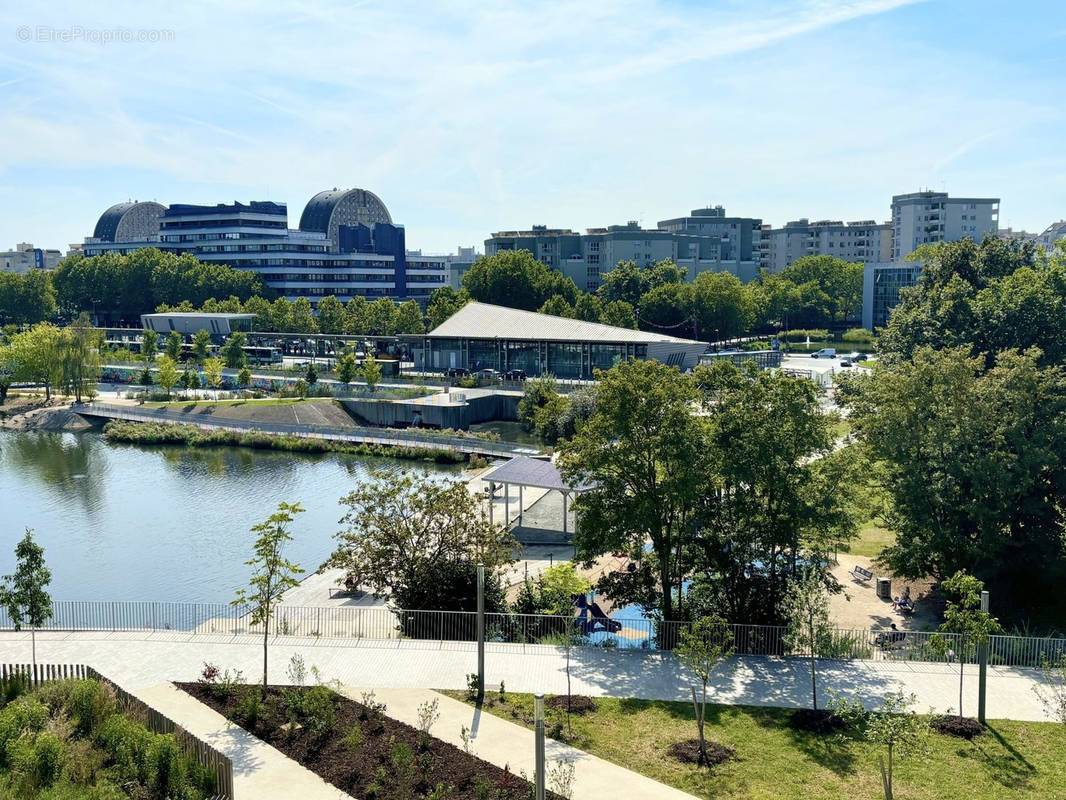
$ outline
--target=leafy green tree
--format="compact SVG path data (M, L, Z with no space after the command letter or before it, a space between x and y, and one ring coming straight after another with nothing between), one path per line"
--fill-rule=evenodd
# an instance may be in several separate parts
M989 612L981 610L981 595L985 585L977 577L960 571L941 583L941 589L948 598L943 622L930 642L934 649L946 655L953 653L959 664L959 703L958 716L963 718L963 708L965 664L975 655L978 649L987 644L991 635L1001 632L1001 627L996 619Z
M293 311L292 304L286 297L278 297L271 305L270 318L271 316L271 326L274 331L281 332L296 332L293 323Z
M592 587L587 578L578 573L574 565L569 563L562 563L545 569L534 579L527 577L524 584L516 605L516 612L524 614L553 615L569 616L573 614L575 597L587 594Z
M230 334L220 348L220 355L224 361L227 367L237 369L244 367L247 363L247 354L244 348L247 344L247 334L237 331Z
M9 345L9 357L14 365L14 380L41 383L45 388L47 399L51 399L53 389L62 387L65 376L65 359L64 334L60 329L49 323L41 323L11 337Z
M49 273L35 270L20 274L0 271L0 325L8 324L27 325L49 320L54 317L57 309L55 293Z
M343 353L337 361L336 370L337 379L346 386L350 384L356 377L358 370L356 359L351 353Z
M101 357L100 353L103 343L103 332L93 327L87 314L83 312L62 334L61 344L64 362L65 382L69 391L74 394L76 402L81 402L84 394L90 397L96 396L96 386L101 374Z
M18 366L14 352L10 346L6 344L0 344L0 407L5 404L10 387L14 379Z
M675 657L698 678L702 686L702 692L698 702L695 687L692 688L692 702L698 730L699 752L699 764L707 764L705 728L708 687L711 677L722 663L733 655L733 633L729 625L720 616L712 615L697 620L681 632L679 644L674 651Z
M36 666L35 632L51 618L53 613L52 600L47 588L51 581L51 573L45 564L43 548L35 542L32 530L27 528L24 536L15 547L16 568L14 573L4 577L0 592L0 601L6 610L16 631L21 630L23 625L29 625L31 632L32 664Z
M250 530L255 535L254 556L245 564L254 570L247 587L239 589L231 605L238 606L251 605L250 624L263 626L263 688L264 694L268 685L268 651L270 624L276 606L287 589L297 586L299 582L298 577L304 570L297 564L286 559L283 551L292 538L289 528L298 513L304 510L300 505L282 502L275 513Z
M560 295L553 295L538 309L538 313L557 317L574 318L574 308L565 298Z
M479 258L463 276L463 285L472 299L480 302L534 311L538 309L553 295L560 295L570 304L577 300L578 290L573 281L534 258L533 254L526 250L514 250Z
M574 505L582 520L575 534L575 547L582 558L590 559L607 552L624 551L643 559L645 542L651 541L653 557L647 560L657 574L659 612L663 620L674 620L674 587L678 587L687 567L681 556L681 541L691 530L700 495L700 464L704 451L705 430L691 409L699 394L691 378L657 361L622 362L600 376L595 409L589 419L561 449L559 464L568 484L592 487L578 495Z
M306 369L304 380L309 387L313 387L318 381L318 375L316 366L313 362L309 362Z
M431 295L427 307L427 328L432 331L459 310L470 300L469 293L464 289L455 290L450 287L443 287L436 289Z
M351 335L361 335L370 333L369 303L364 296L353 296L345 306L345 323L344 333Z
M911 579L930 575L941 581L962 570L994 582L1005 606L1029 614L1043 606L1066 574L1061 535L1066 518L1059 499L1066 484L1066 382L1062 367L1041 367L1039 350L999 352L990 370L984 356L971 356L968 346L943 350L919 349L911 361L896 360L880 365L875 374L852 377L838 384L838 399L848 408L853 429L883 470L881 481L891 500L885 522L897 535L895 543L884 550L881 556L897 575Z
M879 756L880 770L884 800L893 800L895 760L921 754L926 751L929 734L929 723L912 709L917 699L914 695L906 696L901 691L886 696L879 709L868 712L860 701L836 700L832 706L834 715L843 721L848 735L885 748L885 756Z
M573 315L575 319L591 322L600 322L603 314L604 308L602 303L595 294L582 293L574 304Z
M247 390L252 380L252 374L250 369L246 366L242 366L239 370L236 379L238 385L241 390Z
M523 383L523 395L517 406L517 417L527 431L532 432L536 427L536 416L538 409L547 405L559 396L556 380L552 375L545 375L529 379Z
M333 295L329 295L322 298L317 305L319 331L328 334L337 334L344 333L345 327L345 309L341 302Z
M633 306L627 302L622 300L616 300L606 303L604 306L600 321L604 324L622 328L637 329L637 322Z
M143 330L141 345L142 351L142 357L146 368L151 366L154 362L158 351L158 335L154 330L148 329Z
M809 568L798 574L792 581L782 601L782 613L788 627L788 642L793 652L803 652L807 654L810 668L813 710L818 710L817 673L817 659L820 651L824 649L831 636L832 628L829 615L829 600L824 577L820 570Z
M176 331L171 331L166 339L165 348L166 355L176 362L180 360L184 342L182 334Z
M318 326L310 301L305 297L300 297L291 303L290 328L290 332L297 333L311 334L319 332Z
M203 370L206 381L209 386L216 391L221 388L223 381L223 374L224 362L219 358L213 357L207 359L203 364Z
M489 577L513 561L514 541L501 525L489 523L478 501L461 481L441 481L408 473L372 473L372 478L340 501L347 509L342 520L343 529L335 535L337 547L328 564L344 570L358 585L370 588L376 596L384 597L393 608L473 611L476 601L475 585L470 580L473 564L483 564Z
M412 299L399 304L397 309L395 327L395 332L401 334L421 334L425 332L425 324L420 306Z
M738 278L728 272L704 272L697 275L692 285L692 313L696 327L696 337L706 339L713 338L717 340L737 337L746 334L754 321L755 313L751 293Z
M695 334L692 314L693 298L693 288L691 284L667 283L652 289L642 296L636 314L642 327L680 336Z
M192 345L192 353L196 363L203 365L209 357L211 352L212 347L211 336L206 330L200 329L194 335Z
M382 368L372 352L368 352L364 358L361 370L361 375L368 387L369 391L373 391L382 378Z
M597 292L601 299L608 304L618 301L625 302L632 307L639 305L644 294L650 289L648 272L630 260L617 262L619 263L603 275Z
M245 313L256 314L255 318L252 322L252 330L268 332L274 331L272 307L269 301L260 296L256 295L248 299L242 306L241 311Z
M160 356L156 373L156 381L166 392L169 397L172 390L180 382L180 372L175 362L167 355Z
M799 289L800 295L816 299L799 312L797 321L810 328L830 323L844 323L861 317L863 277L863 265L827 255L801 256L780 272L781 279L790 282Z
M395 334L397 330L397 306L393 301L386 298L380 298L369 303L368 308L369 331L372 335L383 336L390 336Z
M740 369L724 361L696 368L693 378L701 393L699 412L708 429L698 533L691 542L691 557L695 572L689 599L695 614L701 609L751 623L778 624L779 600L803 555L826 558L847 545L857 530L850 488L860 484L863 466L856 447L834 451L833 418L823 413L814 383L776 371Z

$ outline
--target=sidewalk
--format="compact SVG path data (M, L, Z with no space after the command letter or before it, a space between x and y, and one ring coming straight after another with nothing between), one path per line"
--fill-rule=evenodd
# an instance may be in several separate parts
M277 750L229 721L212 709L166 682L135 691L137 697L174 721L187 731L230 758L234 771L234 793L237 800L348 800L352 798Z
M470 753L499 767L507 767L515 774L525 774L531 781L535 773L535 736L532 731L461 702L428 689L379 689L375 691L377 700L386 704L388 716L418 728L418 705L436 700L440 716L431 732L433 736L461 748L463 744L460 731L465 726L471 733ZM548 772L561 761L571 761L575 768L573 800L603 800L617 795L628 800L693 800L693 796L552 739L546 739L545 751ZM340 691L353 699L359 700L359 691L346 687Z

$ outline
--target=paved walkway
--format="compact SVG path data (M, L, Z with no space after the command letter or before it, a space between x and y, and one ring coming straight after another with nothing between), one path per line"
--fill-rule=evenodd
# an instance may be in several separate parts
M189 732L230 758L234 768L234 795L239 800L351 800L351 796L328 783L317 775L243 729L227 721L225 717L170 684L166 683L137 689L134 693L142 700L179 724Z
M40 632L37 638L40 661L89 664L132 690L170 680L194 680L207 660L225 668L241 668L247 677L257 679L261 671L261 641L256 636L167 632L147 633ZM309 665L317 665L325 680L336 679L349 686L462 689L476 664L476 645L467 642L276 637L270 649L271 675L282 676L292 655L299 653ZM573 652L572 674L574 694L674 700L686 700L691 681L668 653L577 648ZM872 703L897 688L916 695L919 709L958 708L958 666L915 662L825 661L819 663L819 687L824 698L827 688ZM712 697L720 703L800 708L810 704L810 675L806 660L738 657L715 678ZM534 645L489 644L486 649L487 682L491 685L503 680L512 692L565 693L565 655L557 648ZM1024 720L1046 720L1044 710L1031 688L1043 679L1037 669L989 668L988 717ZM29 662L30 634L0 632L0 662ZM964 712L976 713L976 667L966 668Z
M508 767L512 773L532 778L535 774L535 734L523 727L477 709L467 704L425 689L376 689L376 700L386 703L387 715L418 728L418 706L435 699L438 703L439 719L431 730L432 735L458 747L463 747L460 731L465 726L471 733L470 753L499 767ZM545 748L548 775L559 762L568 761L574 764L575 776L572 800L600 800L616 796L631 800L693 800L693 796L552 739L547 738ZM346 688L341 691L356 701L360 700L360 691Z

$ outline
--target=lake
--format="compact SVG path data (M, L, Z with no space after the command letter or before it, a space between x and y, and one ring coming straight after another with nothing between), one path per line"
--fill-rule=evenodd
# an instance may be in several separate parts
M51 591L56 600L145 600L183 602L228 602L251 572L244 563L251 555L253 537L249 529L272 513L280 501L298 502L307 510L296 518L287 555L310 573L328 558L343 510L338 499L369 479L371 471L419 471L445 479L461 477L460 469L406 461L334 454L310 455L235 448L142 447L107 443L98 433L49 433L0 431L0 575L10 574L14 565L14 547L26 527L34 528L53 576Z

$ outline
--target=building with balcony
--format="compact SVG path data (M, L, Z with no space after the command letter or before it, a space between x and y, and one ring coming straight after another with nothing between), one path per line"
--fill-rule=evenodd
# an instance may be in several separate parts
M890 223L878 223L872 220L848 222L825 220L811 222L806 218L786 223L784 227L775 229L765 226L761 233L760 263L762 267L772 273L780 272L796 260L805 256L828 255L856 263L883 262L891 260L892 230Z
M298 229L289 229L286 204L264 201L210 205L126 203L108 208L97 224L93 236L85 239L82 250L87 257L108 252L129 253L144 247L156 247L166 252L191 254L201 261L257 272L268 286L291 300L305 296L313 305L329 294L343 301L356 297L427 300L432 291L448 283L449 271L445 257L406 254L404 227L393 224L387 208L377 196L363 189L330 190L315 195L304 209Z
M968 237L980 242L986 235L996 235L998 231L999 198L953 198L944 192L920 191L914 193L899 195L892 197L892 261L901 261L920 246L943 241L954 242Z

